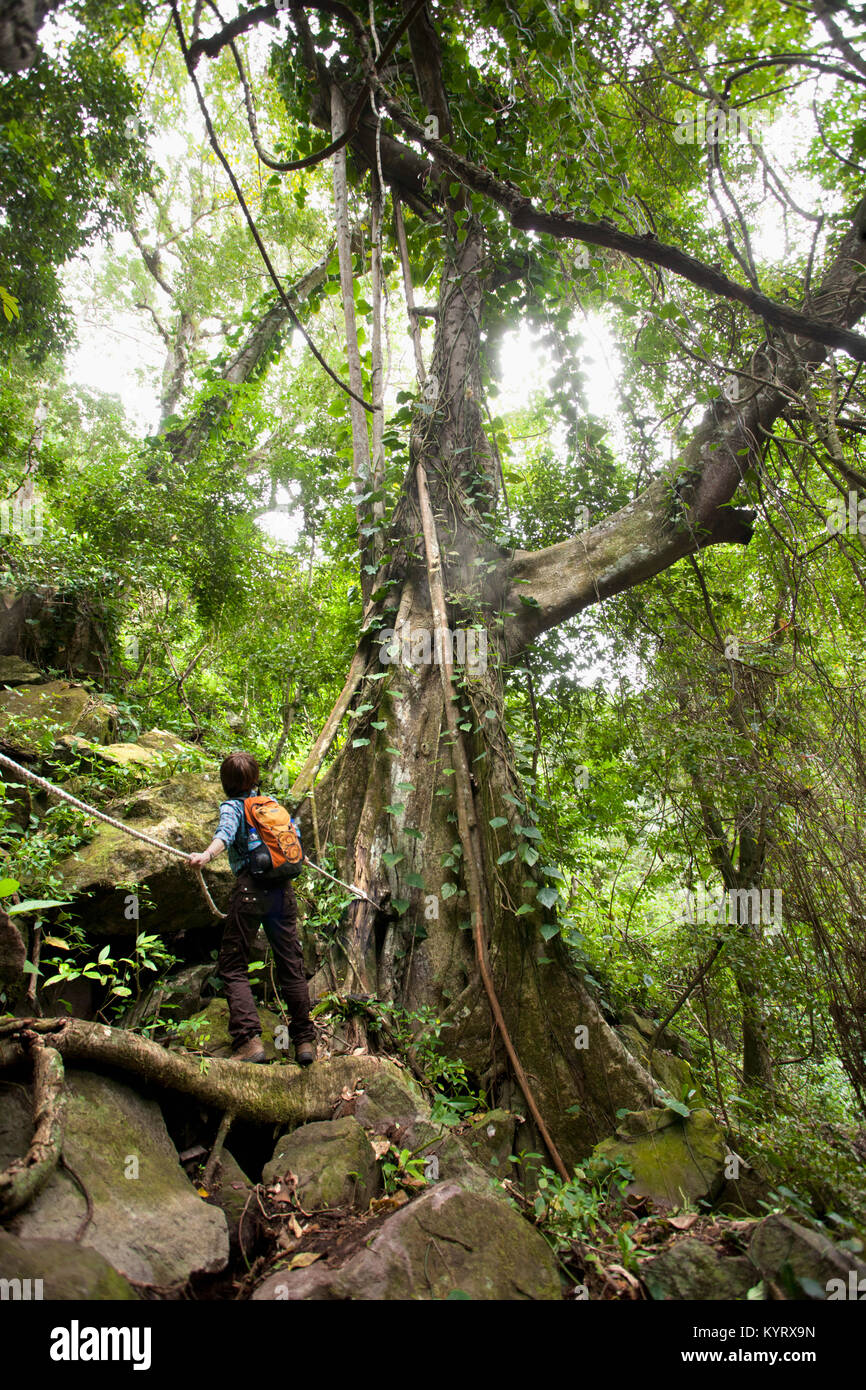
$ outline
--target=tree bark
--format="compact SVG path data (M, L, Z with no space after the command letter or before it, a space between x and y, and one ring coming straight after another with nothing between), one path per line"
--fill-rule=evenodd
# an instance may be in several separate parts
M62 1151L64 1066L60 1053L33 1030L25 1029L19 1034L32 1065L34 1131L27 1155L19 1159L14 1159L0 1175L0 1219L7 1220L31 1201L42 1189L56 1168ZM16 1027L21 1028L20 1022L16 1020Z
M38 53L38 33L47 15L59 7L63 0L0 0L0 69L11 73L21 71L32 65Z
M343 1088L381 1072L382 1062L374 1056L336 1057L307 1071L293 1066L255 1067L229 1059L201 1059L183 1052L175 1052L127 1030L77 1019L16 1019L0 1023L0 1067L15 1065L22 1057L21 1032L26 1029L45 1041L45 1051L54 1050L64 1061L86 1066L119 1068L153 1084L176 1090L220 1111L232 1113L238 1120L293 1126L312 1120L330 1119L334 1103Z

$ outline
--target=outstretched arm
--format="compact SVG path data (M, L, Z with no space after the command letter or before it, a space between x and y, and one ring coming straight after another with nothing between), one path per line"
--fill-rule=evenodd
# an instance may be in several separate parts
M224 851L227 847L225 842L220 837L214 837L211 843L204 852L191 854L189 860L190 865L195 868L200 868L204 866Z

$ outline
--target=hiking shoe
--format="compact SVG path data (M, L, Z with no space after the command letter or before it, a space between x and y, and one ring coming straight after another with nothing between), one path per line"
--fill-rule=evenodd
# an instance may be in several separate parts
M267 1062L266 1054L262 1046L260 1036L256 1035L242 1042L232 1053L232 1059L259 1064Z
M297 1045L295 1054L298 1065L305 1067L311 1065L316 1059L316 1054L315 1049L312 1043L306 1042Z

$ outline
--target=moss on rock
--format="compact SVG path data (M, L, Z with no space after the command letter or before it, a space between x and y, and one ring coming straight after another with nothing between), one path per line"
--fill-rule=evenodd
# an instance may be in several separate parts
M597 1156L621 1160L632 1170L634 1177L629 1187L630 1192L651 1198L661 1208L675 1208L704 1199L712 1200L722 1188L727 1150L723 1133L708 1110L697 1109L685 1119L670 1111L654 1110L636 1112L626 1116L613 1137L597 1145L594 1152Z
M68 681L59 680L38 684L30 684L0 690L0 744L28 757L47 755L62 734L79 734L97 743L107 742L117 730L119 715L116 707L94 696L85 688Z
M334 1121L305 1124L279 1139L272 1158L263 1169L263 1183L272 1184L292 1173L297 1179L297 1195L302 1207L308 1211L323 1208L353 1206L365 1212L380 1187L380 1177L373 1149L363 1129L352 1115Z
M0 1278L11 1280L30 1280L30 1296L35 1297L35 1281L42 1280L41 1295L46 1301L137 1301L137 1295L129 1283L98 1251L74 1242L50 1239L23 1240L6 1232L0 1232Z
M96 919L102 935L125 935L144 930L168 934L191 928L217 925L189 867L179 859L123 833L119 829L100 823L91 841L57 866L64 893L90 893L93 901L76 906L86 924ZM209 844L216 826L222 793L216 771L180 774L155 787L149 787L109 805L108 813L133 827L190 853ZM234 878L223 855L205 870L208 886L219 907L224 911ZM129 916L128 893L142 894L138 920Z

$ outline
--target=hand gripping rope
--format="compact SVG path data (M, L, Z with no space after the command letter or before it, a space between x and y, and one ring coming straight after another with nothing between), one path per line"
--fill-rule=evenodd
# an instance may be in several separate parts
M189 853L136 829L84 802L0 753L0 766L7 767L17 775L38 786L48 793L66 802L89 816L96 818L130 836L178 858L188 861L192 857ZM347 891L371 903L374 907L378 905L362 889L339 880L305 857L304 864ZM200 867L195 867L195 873L206 901L215 916L222 919L226 916L217 907L204 881Z

